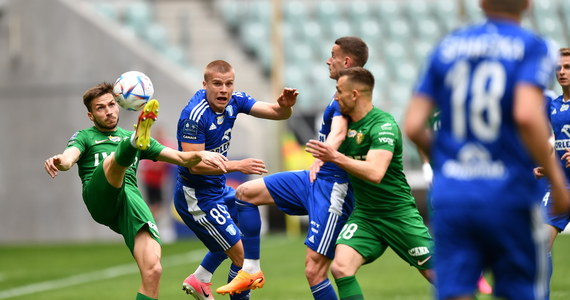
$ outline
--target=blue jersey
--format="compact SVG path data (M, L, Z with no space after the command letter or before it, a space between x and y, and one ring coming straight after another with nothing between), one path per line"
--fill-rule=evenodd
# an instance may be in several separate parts
M326 108L323 114L322 120L321 127L319 131L319 141L324 142L328 136L330 132L333 118L337 116L341 116L340 108L338 102L333 99L329 103ZM348 176L346 172L335 164L331 162L325 162L318 173L319 178L324 176L337 178L344 182L348 182Z
M240 92L234 92L223 113L217 113L212 110L209 105L206 98L206 91L202 89L195 93L181 113L177 129L178 148L182 151L181 142L196 144L205 144L205 150L221 153L226 156L230 145L231 136L231 132L238 114L241 113L249 113L256 100L246 93ZM192 188L211 189L215 192L221 193L225 185L225 175L199 175L193 174L185 167L179 166L178 169L179 176L184 185Z
M559 158L570 148L570 101L563 101L563 95L560 96L550 101L549 105L548 114L555 139L554 146ZM561 160L559 159L567 178L570 178L570 168L566 168L566 164L565 160Z
M467 207L485 205L520 207L527 207L539 201L541 190L531 173L534 163L519 136L513 117L514 95L515 87L520 84L529 84L544 89L551 80L557 59L556 51L553 46L538 36L510 22L490 19L483 23L458 30L447 36L436 47L430 57L416 89L416 93L426 95L434 101L434 105L440 110L441 129L435 133L432 152L434 171L433 208L450 205Z

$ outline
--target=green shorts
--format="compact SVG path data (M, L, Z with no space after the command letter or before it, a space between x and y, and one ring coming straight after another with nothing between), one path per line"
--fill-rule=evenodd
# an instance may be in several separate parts
M143 228L149 231L152 238L161 244L158 228L148 206L144 201L140 192L137 187L130 184L125 185L121 188L116 188L110 185L105 176L102 168L103 164L100 164L93 173L91 180L85 183L83 187L83 199L93 219L99 223L107 226L116 232L122 235L126 244L132 253L134 250L134 240L137 233Z
M338 237L337 244L342 244L347 245L356 250L365 260L365 264L372 262L381 256L388 247L392 248L399 256L411 265L421 270L431 269L433 267L432 263L433 241L423 220L418 211L414 209L409 214L399 217L381 217L362 214L357 210L353 211Z

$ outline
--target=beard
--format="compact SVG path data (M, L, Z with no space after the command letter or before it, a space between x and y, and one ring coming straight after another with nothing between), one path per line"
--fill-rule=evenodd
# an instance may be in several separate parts
M108 125L104 123L99 121L100 120L94 119L93 121L97 128L104 131L111 131L115 130L118 124L119 119L118 116L116 121L110 125Z

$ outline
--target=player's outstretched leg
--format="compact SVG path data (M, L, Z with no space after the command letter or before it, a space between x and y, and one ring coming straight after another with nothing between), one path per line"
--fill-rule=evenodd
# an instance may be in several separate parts
M182 289L188 294L192 295L195 299L200 300L213 300L214 298L210 287L212 283L205 283L200 281L192 274L183 281L183 285Z
M265 280L263 273L260 271L253 274L250 274L242 270L240 270L235 278L229 283L217 289L216 292L223 295L228 294L232 295L236 293L240 293L247 290L252 290L257 288L261 288L264 286Z
M152 124L158 119L159 104L156 99L152 99L145 105L139 116L137 125L135 125L136 130L134 135L132 141L133 146L141 150L146 150L150 145L150 131Z

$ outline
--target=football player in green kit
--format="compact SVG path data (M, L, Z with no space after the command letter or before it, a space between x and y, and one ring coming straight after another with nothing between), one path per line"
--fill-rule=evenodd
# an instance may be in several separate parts
M151 159L191 167L202 161L209 165L215 166L225 171L225 157L216 153L204 151L182 152L163 146L150 136L150 128L158 116L159 102L153 99L146 104L139 117L135 133L118 127L119 107L113 96L113 86L108 83L101 83L87 90L82 97L88 111L87 115L95 126L77 132L71 137L63 153L54 155L45 161L45 170L53 178L61 171L67 171L76 163L83 187L82 196L88 210L95 221L108 227L122 235L126 244L138 265L141 275L141 285L136 296L136 300L157 299L159 292L159 284L162 271L160 260L161 255L160 236L154 219L137 186L136 170L140 159Z
M338 288L340 299L364 299L362 291L355 277L357 270L364 264L370 263L380 257L388 247L392 248L401 258L417 269L428 281L433 282L432 259L433 241L418 211L403 170L401 132L394 118L388 113L374 107L372 103L372 93L374 85L374 76L367 70L359 66L341 71L337 84L335 100L339 102L341 113L350 117L350 122L346 138L338 151L324 143L311 139L307 144L307 150L316 158L334 163L348 172L354 192L355 208L339 235L331 270Z

